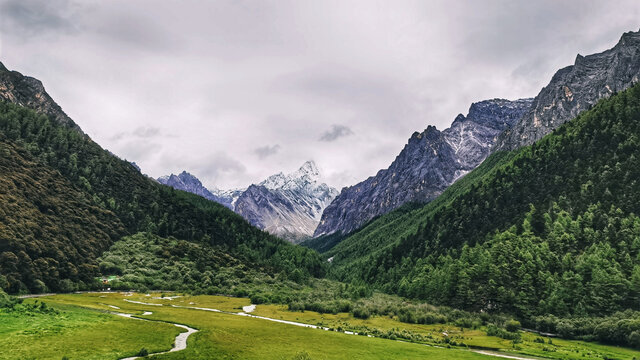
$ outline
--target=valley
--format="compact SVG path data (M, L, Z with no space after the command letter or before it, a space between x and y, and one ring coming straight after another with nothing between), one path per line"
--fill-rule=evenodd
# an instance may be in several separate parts
M240 356L247 359L311 359L388 358L409 359L420 357L439 359L493 359L505 358L534 359L538 358L561 359L605 358L628 359L639 356L640 352L628 349L578 341L569 341L522 332L521 341L516 342L486 335L487 328L481 324L468 327L452 324L410 325L385 316L375 316L368 319L356 319L348 313L324 314L312 311L289 311L286 306L258 305L248 314L258 317L242 316L243 308L251 303L249 299L206 295L193 296L170 293L97 293L46 296L25 300L24 306L44 302L53 313L42 317L40 322L21 329L5 327L0 347L13 350L13 356L59 359L61 354L70 358L103 359L115 359L136 355L143 347L149 354L169 350L174 337L182 331L170 323L184 324L199 330L188 337L186 349L152 357L160 359L196 359L223 358ZM17 315L1 312L0 323L9 325ZM322 327L326 330L270 321L259 317ZM136 317L160 322L141 321L117 316L113 312L132 314ZM108 348L98 345L107 335L112 336ZM79 336L74 332L80 325L87 333ZM48 344L66 343L64 350ZM89 329L81 322L88 320L94 323ZM75 346L72 338L83 342Z
M635 28L640 9L608 16L607 21L574 24L565 20L584 13L593 17L621 5L554 6L558 16L530 16L524 5L494 8L495 19L483 11L495 4L444 7L451 17L426 20L426 10L413 8L399 15L395 4L361 5L343 13L340 5L321 2L206 2L146 7L116 0L117 11L108 3L42 5L38 0L0 1L2 46L45 48L61 39L84 41L79 58L20 54L16 60L13 50L1 54L46 80L77 122L58 105L40 80L0 66L0 359L262 359L285 360L351 359L393 359L640 360L640 31L620 32L623 14ZM104 57L97 48L113 46L114 38L126 42ZM336 64L324 48L349 55ZM519 24L535 22L536 36ZM207 16L181 25L174 13L189 19ZM86 16L82 22L71 21L77 10ZM541 29L547 21L556 24L549 34ZM467 19L457 13L474 7ZM578 49L588 49L591 55L575 55ZM315 23L315 16L336 22ZM483 26L494 30L482 39ZM306 37L321 28L322 36Z

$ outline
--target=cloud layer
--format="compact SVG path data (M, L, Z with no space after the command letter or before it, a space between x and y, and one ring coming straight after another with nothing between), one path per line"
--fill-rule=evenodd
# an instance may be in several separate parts
M0 0L0 60L9 68L39 78L65 111L96 141L118 155L139 164L144 172L155 176L186 170L200 177L206 185L222 188L246 186L275 172L290 172L311 158L326 172L329 183L339 188L362 180L390 164L413 132L433 125L445 129L458 113L466 113L471 102L496 97L515 98L535 96L557 69L573 63L577 53L588 54L614 46L622 32L640 29L640 2L627 0L613 2L580 0L521 2L491 0L482 2L464 1L274 0L256 1L138 0Z
M325 131L321 136L319 140L326 142L331 142L343 137L349 136L355 134L348 126L333 124L330 130Z

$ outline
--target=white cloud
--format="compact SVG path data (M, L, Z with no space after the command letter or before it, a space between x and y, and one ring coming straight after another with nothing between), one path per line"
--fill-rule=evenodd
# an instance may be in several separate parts
M222 188L246 186L278 171L291 172L307 159L314 159L337 188L368 178L391 163L413 132L433 125L445 129L459 112L465 113L471 102L495 97L514 98L535 96L557 69L573 63L576 54L599 52L614 45L623 32L640 28L640 4L636 1L539 1L535 2L489 1L321 1L301 0L254 1L90 0L0 0L0 60L8 67L40 79L55 100L97 142L122 157L138 163L144 172L156 177L185 169L203 178L205 184ZM356 130L336 133L351 135L328 145L317 142L334 124Z

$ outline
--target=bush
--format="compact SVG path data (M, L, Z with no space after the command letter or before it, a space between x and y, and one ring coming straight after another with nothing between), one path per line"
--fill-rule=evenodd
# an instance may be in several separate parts
M487 335L490 336L494 336L502 338L508 340L514 340L512 341L518 340L521 338L521 334L518 332L510 332L498 327L494 325L488 325L487 330Z
M510 332L517 332L521 327L521 323L518 321L513 319L508 321L507 322L505 325L506 330Z
M640 331L634 331L630 334L629 335L627 341L629 345L635 348L640 348Z
M265 295L261 294L252 294L250 298L252 304L264 304L269 302L269 300Z
M145 357L149 355L149 353L147 349L145 348L140 348L142 349L138 352L137 356Z
M290 302L288 305L288 310L291 311L304 311L305 309L304 304L300 302Z
M474 323L472 319L470 318L459 318L455 323L456 326L464 328L472 328L474 325Z
M353 312L352 312L354 317L356 318L363 319L368 319L371 315L369 309L363 306L357 306L359 307L354 307Z
M76 284L75 284L69 279L64 279L59 282L58 288L59 292L66 293L68 293L73 292L77 290Z

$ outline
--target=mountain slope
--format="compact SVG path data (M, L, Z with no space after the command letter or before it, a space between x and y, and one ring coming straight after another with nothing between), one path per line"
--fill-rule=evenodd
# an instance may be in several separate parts
M0 208L0 287L11 293L34 291L69 291L67 280L89 284L93 282L92 276L97 268L96 258L118 238L124 234L124 226L114 214L93 204L91 200L58 172L40 164L25 150L0 133ZM0 124L7 118L0 115Z
M379 171L376 175L356 185L344 189L325 210L319 225L314 234L315 237L336 233L347 234L360 227L375 217L384 214L409 202L427 202L433 200L458 179L476 167L486 158L500 133L518 120L531 103L531 98L514 101L495 99L472 104L466 117L460 114L448 129L440 131L430 125L423 133L414 133L405 147L388 169Z
M328 205L338 194L337 190L321 182L321 174L314 161L307 161L298 170L286 175L281 172L270 176L258 184L254 184L245 189L222 191L217 189L212 191L207 190L196 177L185 172L180 174L161 177L158 181L169 186L196 194L225 205L248 220L251 224L270 233L295 243L310 237L318 225L322 213Z
M157 179L158 182L176 189L186 191L193 194L204 197L204 198L221 204L231 209L232 205L230 199L221 197L213 194L213 193L203 186L199 179L188 172L184 171L178 175L173 174L161 177Z
M626 32L614 47L601 53L585 56L577 55L574 65L566 67L556 72L551 81L535 98L532 106L512 128L504 132L496 145L497 149L511 150L523 146L532 144L554 129L573 118L583 111L587 110L598 101L639 82L640 74L640 32Z
M52 171L56 171L85 196L92 205L112 212L128 233L148 231L185 240L207 243L224 249L235 257L251 266L256 265L274 272L292 272L296 270L316 276L323 273L323 265L313 252L292 246L283 241L253 227L239 216L223 206L194 195L179 191L157 183L141 174L131 163L119 159L103 149L69 123L61 122L55 117L40 115L33 111L13 104L0 103L0 133L5 135L9 142L18 144L29 153L34 162ZM43 272L31 272L25 268L20 270L32 278L29 284L35 284L36 280L45 281L46 286L54 288L54 283L47 283L46 276ZM1 219L0 226L6 227L13 222L22 220L20 213L10 213ZM3 249L18 254L22 248L10 241ZM28 89L21 89L23 83L19 81L11 84L12 88L23 94L29 94ZM49 261L50 271L61 271L64 264ZM83 226L85 220L79 217L68 219L78 226ZM109 241L118 241L120 234L109 234ZM23 221L33 221L40 226L38 218L27 216ZM12 289L21 288L20 284L3 284ZM40 291L42 287L30 286L28 291ZM91 277L96 273L88 271L84 276ZM87 250L98 254L101 248ZM23 103L38 103L28 99ZM0 179L7 175L0 173Z
M68 117L60 107L48 94L45 90L43 84L38 80L29 76L25 76L16 71L10 71L0 62L0 100L12 103L32 109L41 114L48 116L55 121L65 126L82 133L80 127L75 124L72 119Z
M386 243L386 247L334 254L331 272L338 279L369 282L388 291L464 308L513 312L527 319L540 314L604 314L626 308L638 308L637 298L640 293L640 219L635 214L640 214L640 157L640 86L635 86L604 101L533 145L506 155L500 151L487 160L495 163L488 169L480 168L469 175L471 180L462 188L449 188L443 195L450 199L431 212L424 213L416 233ZM339 246L346 247L352 239L346 238ZM485 172L474 177L476 171Z

